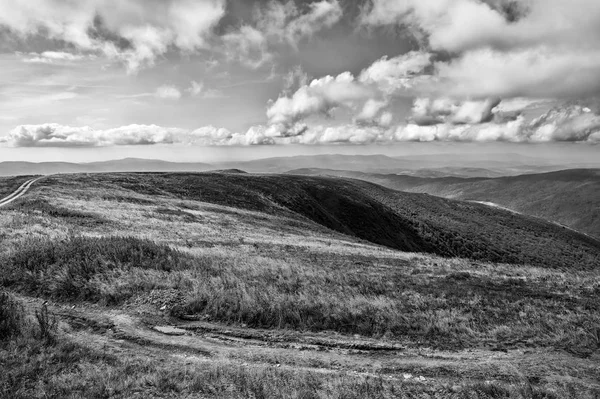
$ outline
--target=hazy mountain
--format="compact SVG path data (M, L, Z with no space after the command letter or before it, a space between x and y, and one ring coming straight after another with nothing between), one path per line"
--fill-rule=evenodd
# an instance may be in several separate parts
M390 173L426 177L444 177L448 176L471 177L490 177L509 176L527 173L539 173L566 169L595 166L588 163L580 164L551 162L546 159L513 154L444 154L392 157L381 155L349 155L329 154L309 156L279 157L237 162L203 163L182 163L157 160L130 158L100 162L84 163L49 162L36 163L26 162L0 162L0 176L68 173L133 172L163 172L221 170L236 169L257 173L283 173L293 169L314 168L344 170L371 173ZM594 167L600 167L599 163Z
M204 171L212 168L211 165L203 163L179 163L157 160L130 158L125 159L87 163L47 162L36 163L30 162L0 162L0 176L28 175L45 174L74 173L91 173L114 172L139 172L162 171L166 172L173 171Z
M584 232L600 237L600 169L574 169L555 172L493 178L466 178L452 177L426 178L404 175L364 173L360 172L312 169L301 169L289 173L308 175L328 175L355 178L379 184L389 188L408 192L425 193L448 198L491 202L520 212L554 221Z

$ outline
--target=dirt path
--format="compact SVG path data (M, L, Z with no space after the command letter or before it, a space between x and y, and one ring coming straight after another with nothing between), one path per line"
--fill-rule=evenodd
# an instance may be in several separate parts
M507 382L524 382L544 378L558 382L575 381L600 388L600 354L584 360L568 353L548 348L528 348L504 351L497 351L487 348L474 348L461 351L442 351L429 348L408 347L396 342L340 335L332 332L313 333L279 330L263 330L228 326L201 321L185 321L171 318L157 313L144 313L99 307L94 305L72 306L50 303L49 310L59 318L64 330L75 340L83 344L127 356L166 360L178 365L219 362L244 367L275 367L289 370L379 377L390 380L407 380L425 384L455 384L465 380L474 381L497 380ZM41 307L42 299L21 297L29 308Z
M39 180L43 178L42 176L37 178L33 178L29 180L24 183L14 192L8 196L0 200L0 208L14 201L24 195L33 184Z

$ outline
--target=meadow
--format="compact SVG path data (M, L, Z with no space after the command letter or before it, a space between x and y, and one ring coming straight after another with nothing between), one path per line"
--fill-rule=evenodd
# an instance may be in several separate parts
M0 214L0 254L3 322L0 326L2 368L12 371L1 376L0 387L10 397L77 397L84 391L95 397L225 397L371 398L381 397L532 398L593 397L600 393L598 364L600 343L600 280L597 269L585 263L568 268L563 265L493 263L486 260L404 252L368 241L355 229L329 228L327 222L282 205L283 189L268 199L251 192L240 195L223 183L240 177L215 178L215 185L190 185L188 175L169 175L168 184L158 184L156 174L50 176ZM166 337L151 329L156 325L173 325L186 331L181 337ZM579 241L587 253L593 255L593 243ZM338 214L335 220L352 227ZM199 175L204 183L214 175ZM200 194L181 194L184 189Z

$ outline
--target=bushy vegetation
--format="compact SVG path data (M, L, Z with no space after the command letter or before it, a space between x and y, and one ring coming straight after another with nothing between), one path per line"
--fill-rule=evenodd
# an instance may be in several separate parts
M127 286L125 290L117 292L104 290L106 278L116 280L121 275L133 269L145 269L157 271L168 271L188 268L191 258L168 246L130 237L86 237L74 236L63 240L52 240L40 238L29 239L19 243L3 260L4 264L1 279L3 286L17 288L28 293L52 298L76 300L103 301L107 303L117 303L134 294L136 290L151 289L153 286Z
M440 385L435 386L374 377L367 377L337 373L319 373L296 370L286 370L273 367L243 367L226 363L200 363L191 367L176 363L139 359L132 356L120 358L63 339L57 345L50 347L33 342L15 344L1 351L0 365L4 371L0 376L0 397L15 399L48 398L84 398L95 399L140 397L151 398L175 397L236 399L259 398L380 399L384 398L495 399L541 399L576 398L576 396L559 396L552 391L534 387L526 383L508 384L499 382L479 383L467 383L455 387Z
M24 183L32 177L30 176L17 176L13 177L0 177L0 200L7 196L11 194L15 191Z
M38 212L50 217L59 219L63 222L79 226L88 227L92 227L102 225L108 223L106 219L99 215L94 213L75 210L51 204L46 200L41 198L31 199L21 200L12 205L13 208L25 212L30 215L35 212Z
M506 278L481 275L476 264L459 273L444 268L420 267L418 261L390 261L389 265L373 263L378 259L364 259L357 263L351 259L294 255L295 259L234 256L190 256L164 245L128 237L72 237L65 241L25 240L3 260L5 267L2 281L5 286L25 292L58 299L85 300L116 305L135 295L144 295L155 289L175 289L182 293L182 301L173 310L175 314L196 314L211 320L255 327L315 331L332 331L393 339L442 348L462 348L485 343L507 347L550 345L586 356L598 348L597 334L600 329L600 304L597 300L599 286L594 289L586 279L569 279L558 274L554 280L543 278Z
M35 331L26 326L24 308L10 295L2 293L0 297L0 353L0 397L13 399L82 397L91 398L128 398L140 393L144 397L262 398L361 398L413 398L417 397L470 399L480 398L550 399L559 398L555 393L523 383L511 384L496 382L455 385L428 385L370 376L349 375L341 373L318 373L265 366L250 368L222 362L207 363L203 362L190 367L172 360L157 362L152 359L137 356L132 352L127 356L119 357L76 343L66 335L59 335L45 304L36 314L38 325Z
M600 241L544 221L515 214L483 205L444 199L422 194L403 193L372 184L355 180L331 178L278 175L211 174L167 173L163 174L117 174L96 176L97 184L108 184L148 195L166 195L282 215L313 221L324 227L378 244L405 251L424 252L449 257L462 257L492 262L528 264L540 267L574 269L592 269L600 265Z
M5 341L9 339L22 334L23 326L23 308L12 296L4 292L0 292L0 341Z

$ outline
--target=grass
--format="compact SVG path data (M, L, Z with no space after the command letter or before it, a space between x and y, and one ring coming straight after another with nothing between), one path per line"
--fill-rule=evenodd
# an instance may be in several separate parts
M116 279L123 274L134 269L148 269L156 271L169 271L178 269L189 268L191 259L180 252L165 245L159 245L147 240L142 240L129 237L104 237L100 238L82 237L72 237L59 241L37 238L25 240L17 245L5 260L4 274L1 278L2 284L9 287L18 287L22 292L58 299L102 301L108 304L118 303L141 287L126 287L128 291L112 295L103 290L103 281L108 278Z
M365 259L360 262L311 256L304 259L297 252L293 258L274 259L263 257L229 256L193 256L161 244L129 237L72 237L59 241L44 239L25 240L3 257L4 271L1 281L4 286L30 294L68 301L82 300L118 306L133 297L148 295L152 290L175 289L182 293L183 301L171 310L175 314L197 314L216 321L259 328L336 332L405 341L440 348L461 348L488 345L504 347L555 346L585 357L599 348L600 304L596 299L600 286L594 284L595 278L577 279L555 273L554 278L529 276L521 277L492 276L465 262L466 270L432 268L418 260L399 260L381 264L379 259Z
M200 174L182 173L146 173L142 174L110 174L85 177L86 181L71 176L69 185L88 184L112 190L125 190L147 197L167 197L191 201L200 201L250 211L259 212L304 222L310 221L324 228L394 249L412 252L424 252L447 257L460 257L499 263L529 264L538 267L565 269L594 269L600 264L600 241L547 222L482 205L444 199L422 194L402 193L358 180L282 175L260 175L205 173ZM50 178L43 183L48 186L64 185L62 178Z
M0 177L0 200L7 196L11 194L15 191L24 183L33 176L18 176L14 177Z
M57 219L61 219L61 222L84 227L92 227L103 225L109 223L106 219L99 215L94 213L70 209L52 204L43 198L22 200L12 206L30 216L37 213Z
M374 376L351 375L343 373L319 373L266 366L250 368L224 362L200 362L183 364L171 359L158 360L138 355L133 348L127 356L118 357L101 350L80 344L64 333L59 333L52 324L43 325L38 316L39 332L51 327L52 340L48 340L43 334L33 334L24 325L23 306L7 294L0 294L0 315L7 316L17 324L9 326L10 334L5 334L8 324L3 322L0 339L0 397L13 399L30 398L128 398L137 395L148 398L169 397L235 398L333 398L356 399L383 398L486 398L553 399L559 397L554 391L535 387L527 383L509 384L499 382L469 383L458 385L439 384L434 386Z
M98 305L112 307L101 312L147 312L157 318L168 317L160 310L168 293L176 299L165 308L174 316L191 313L202 320L237 327L271 329L276 337L312 332L333 339L343 334L347 340L354 334L400 344L420 353L455 353L457 357L488 350L559 354L569 359L559 364L544 358L535 367L507 364L501 351L492 361L469 365L466 380L450 383L444 378L463 379L465 370L445 363L392 363L391 358L366 356L383 374L362 375L362 366L337 369L336 358L322 358L299 351L290 362L265 360L286 356L289 352L237 353L224 357L183 360L164 351L127 341L114 348L102 346L111 341L110 334L71 327L63 322L56 326L48 309L24 307L12 299L0 303L0 315L11 332L0 343L0 369L0 397L103 397L188 397L377 398L381 397L432 398L594 398L591 368L600 344L600 271L582 264L567 268L545 265L491 263L470 259L408 254L377 246L315 223L296 201L313 198L323 210L338 206L321 197L335 186L323 185L323 192L294 197L284 183L270 198L241 186L230 192L232 178L254 178L250 175L216 178L216 183L199 184L211 177L121 174L89 177L63 176L45 178L23 198L0 212L0 286L15 293L62 302L64 308L99 310ZM433 201L459 220L474 208L455 209L459 204ZM403 195L394 213L415 212L419 209ZM403 380L401 372L416 372L428 377L427 384ZM555 237L559 245L585 245L577 236L568 239L563 235ZM366 213L393 209L370 190L371 199L385 208L372 208ZM77 213L88 213L104 222L77 223ZM490 219L520 225L520 221L491 213ZM341 213L330 220L346 221L353 215ZM491 376L472 371L483 363ZM540 231L545 226L534 226L524 237ZM40 322L55 340L45 338ZM451 225L443 219L433 226Z

